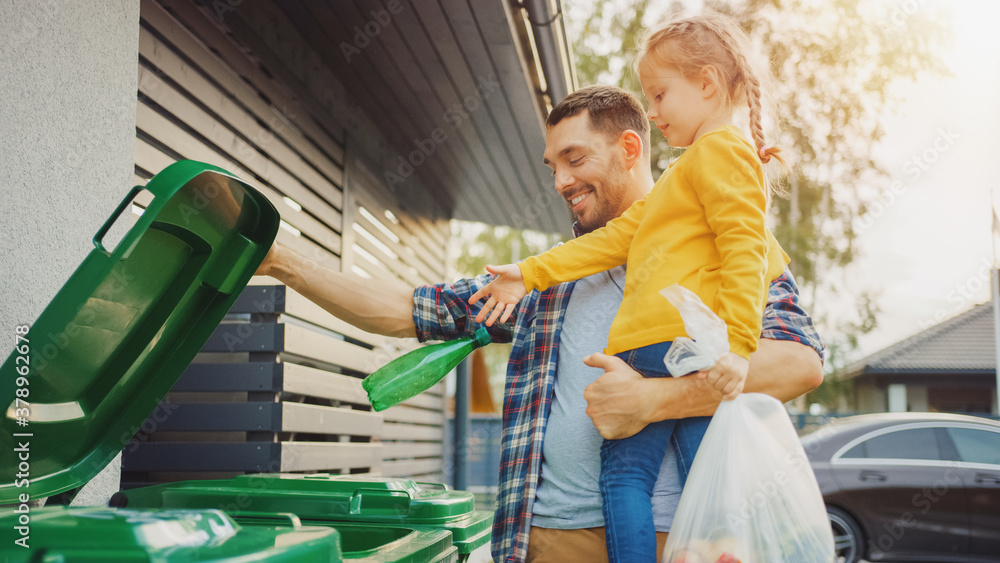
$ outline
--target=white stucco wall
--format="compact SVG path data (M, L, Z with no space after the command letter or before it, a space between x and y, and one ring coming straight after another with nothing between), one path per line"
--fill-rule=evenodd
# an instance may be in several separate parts
M129 189L133 172L137 73L139 5L138 0L25 0L17 2L0 1L0 121L0 314L0 349L4 360L14 344L14 325L32 323L92 248L91 239ZM115 475L102 477L117 488L117 463L110 464Z

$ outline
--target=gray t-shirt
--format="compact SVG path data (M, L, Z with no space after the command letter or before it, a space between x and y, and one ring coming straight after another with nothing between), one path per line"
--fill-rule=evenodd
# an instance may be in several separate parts
M541 477L532 511L531 525L545 528L574 529L604 526L599 488L601 436L585 412L587 404L583 397L584 389L604 372L584 365L581 358L606 348L610 326L622 301L626 267L620 267L579 280L572 291L560 337L554 391L544 439ZM654 521L657 531L668 532L682 491L673 446L667 450L654 491L653 502Z

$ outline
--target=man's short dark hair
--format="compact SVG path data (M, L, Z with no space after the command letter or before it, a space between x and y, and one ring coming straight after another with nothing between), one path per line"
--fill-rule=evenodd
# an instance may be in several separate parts
M612 86L595 85L581 88L568 95L553 108L546 120L546 127L551 128L566 118L572 117L586 110L589 115L591 128L616 139L626 130L635 131L641 138L644 156L650 155L650 128L645 112L637 99L625 90Z

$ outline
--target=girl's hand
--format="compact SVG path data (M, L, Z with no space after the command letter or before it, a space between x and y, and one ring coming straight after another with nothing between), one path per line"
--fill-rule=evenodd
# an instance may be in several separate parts
M748 360L731 352L725 352L713 367L708 370L697 372L696 376L706 380L722 394L724 400L733 400L742 392L747 376L749 364Z
M501 323L506 322L510 317L517 303L527 294L520 268L515 263L501 266L486 266L486 271L496 276L493 280L470 297L469 304L474 304L485 296L490 297L475 318L476 322L483 322L489 312L493 311L486 323L487 326L492 326L499 316Z

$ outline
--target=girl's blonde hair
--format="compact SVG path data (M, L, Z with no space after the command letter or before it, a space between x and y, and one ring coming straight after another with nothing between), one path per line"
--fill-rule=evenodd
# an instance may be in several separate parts
M636 71L651 64L676 67L684 76L692 76L707 66L711 69L725 107L733 108L744 103L749 107L750 131L762 163L768 163L773 157L785 168L785 161L780 155L781 149L766 145L763 132L761 79L763 75L754 70L746 54L748 39L745 33L729 18L717 13L709 13L699 16L670 21L651 30L642 42L636 57Z

